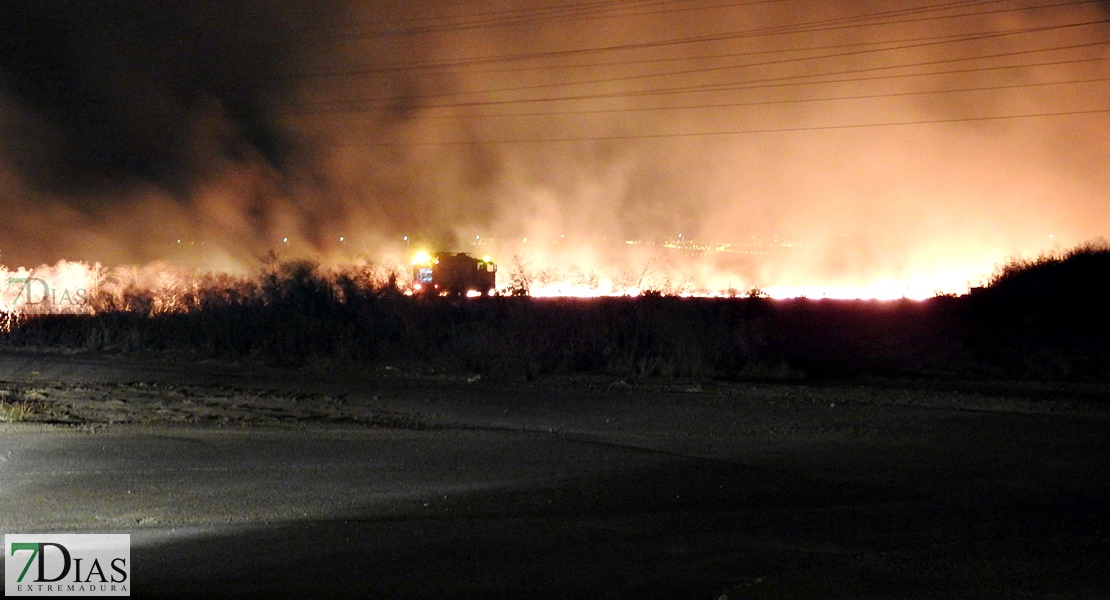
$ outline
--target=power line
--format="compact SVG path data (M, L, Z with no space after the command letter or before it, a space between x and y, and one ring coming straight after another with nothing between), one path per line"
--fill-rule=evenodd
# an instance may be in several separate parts
M500 17L505 19L535 17L543 18L553 13L574 13L589 14L598 10L609 10L640 6L656 6L688 2L691 0L600 0L588 2L576 2L536 8L495 9L487 11L413 17L405 17L383 22L354 24L346 27L380 27L386 29L398 29L445 21L464 24L477 20ZM781 0L762 0L766 1L783 1Z
M420 100L558 88L584 85L605 84L734 70L865 55L982 40L1006 36L1045 32L1107 24L1110 20L1101 20L1031 28L936 38L922 38L898 45L837 52L831 52L815 56L797 56L754 62L673 70L657 73L646 73L579 80L485 89L415 94L404 97L406 101ZM379 97L348 100L336 100L313 103L313 106L333 106L381 103L389 103L396 99ZM763 51L756 53L742 53L736 56L749 56L778 53L773 51ZM857 48L864 44L825 47L830 49ZM309 74L304 76L334 76L342 73L333 71L317 75ZM587 99L591 96L564 97L550 100ZM996 54L977 57L982 59L1002 57L1007 54ZM1079 46L1056 47L1055 50L1074 48ZM1054 49L1040 49L1031 52L1049 51ZM538 66L527 70L545 70ZM660 93L667 93L671 90L655 90ZM521 101L537 101L530 97ZM595 97L607 97L601 93ZM634 93L642 96L643 91Z
M565 23L574 21L640 17L685 12L715 10L781 3L785 0L755 0L714 4L697 4L693 6L662 8L654 10L634 10L640 8L684 3L690 0L663 0L652 2L629 0L630 1L588 3L533 9L502 10L462 15L400 19L383 23L366 23L338 26L331 29L353 29L373 27L376 31L342 34L328 38L333 41L366 39L380 37L466 31L467 30L542 24Z
M696 110L813 103L892 98L989 91L994 91L1109 82L1110 76L1099 78L1077 79L1057 81L926 90L822 97L748 101L668 106L586 109L496 113L457 113L434 115L422 115L423 119L498 119L508 117L525 117L581 115Z
M1000 3L1006 0L965 0L938 5L813 21L789 25L756 28L717 34L584 48L462 58L442 61L431 61L394 64L392 69L423 69L538 60L624 51L661 48L700 43L727 41L763 37L826 32L847 29L892 25L1030 11L1097 3L1102 0L1073 0L1048 5L1021 7L888 21L879 20L886 17L942 12L955 7L973 7Z
M1110 77L1075 77L1065 80L1028 82L868 93L824 94L815 97L781 98L709 97L713 95L806 86L825 86L927 77L937 79L953 75L1110 61L1107 57L1074 52L1106 46L1110 41L1086 36L1076 43L1063 43L1052 33L1110 24L1110 18L1060 24L1059 15L1043 25L999 31L991 30L893 40L767 48L768 43L779 45L794 36L970 19L1095 4L1101 0L1071 0L1038 5L1000 5L1007 0L960 0L735 31L587 47L536 50L531 52L405 62L369 67L365 65L303 73L298 77L309 78L405 72L476 76L509 72L545 73L553 69L574 70L563 81L426 92L415 91L406 95L306 102L282 112L291 115L345 115L393 110L404 105L421 112L418 119L495 119L507 117L574 116L655 111L697 110L910 97L1106 83ZM720 1L715 5L688 4L686 0L627 1L601 0L499 13L489 12L406 21L407 32L454 31L522 23L526 20L584 20L725 7ZM416 142L406 141L404 145L520 144L706 137L856 129L1104 114L1110 109L1091 109L1076 102L1052 112L771 128L746 128L670 133ZM758 39L765 48L729 53L705 51L677 56L667 51L681 46ZM1012 36L1040 36L1017 47L1025 49L972 54L960 45ZM673 96L696 95L702 100L674 105L615 107L599 101ZM600 77L585 76L587 69L650 64L675 65L658 72L616 73ZM703 82L702 76L745 70L776 69L740 80ZM934 59L911 61L897 53L941 47L954 48ZM437 114L446 109L511 107L507 112ZM862 62L878 66L850 67L828 62L867 56L884 57ZM775 0L727 3L727 8L770 3ZM614 90L614 85L659 80L655 85L620 85L635 89ZM1031 56L1066 52L1056 60L1034 60ZM760 57L700 66L699 61ZM355 146L387 146L403 143L395 141L350 145ZM782 67L809 63L805 73ZM520 110L529 105L542 105L538 110ZM469 82L494 82L477 77ZM634 53L651 50L655 56ZM566 89L581 86L578 94Z
M693 56L663 57L556 65L507 67L486 69L462 69L430 67L407 65L373 66L357 65L342 69L324 70L296 74L291 77L302 79L321 78L403 72L418 69L446 74L485 74L531 72L573 69L588 69L602 67L639 65L682 62L700 62L708 60L806 52L921 42L959 41L970 39L979 34L954 34L948 35L861 42L772 49L713 54L701 54ZM996 32L997 35L1015 34L1040 30L1044 28L1024 28Z
M812 74L804 74L774 77L746 81L742 84L715 84L628 92L619 94L597 95L601 97L648 96L662 94L679 94L724 91L736 91L764 87L760 84L769 84L844 75L851 75L920 67L925 67L956 63L1026 55L1109 45L1110 41L1103 41L1040 49L927 61L894 65L863 68ZM889 75L880 78L898 78L904 76L917 76L944 75L993 69L988 67L980 69L969 69L963 70ZM1058 61L1054 64L1062 64L1106 60L1106 56L1092 59L1078 59L1067 61ZM878 79L870 77L837 80L838 83L852 83ZM1017 65L1002 65L997 68L1026 68L1032 66L1045 66L1045 64L1019 64ZM831 82L828 81L814 81L815 84Z
M1110 113L1110 108L1101 109L969 117L904 121L896 121L816 126L728 130L673 133L647 134L631 134L550 138L533 138L486 140L453 140L430 142L411 141L399 142L373 142L336 145L339 147L382 147L399 145L410 146L463 146L505 144L524 144L643 140L739 136L748 135L810 132L878 128L993 121L1060 117Z
M467 95L522 91L604 83L614 83L683 75L701 74L740 69L782 65L801 62L829 59L839 59L891 51L917 49L946 44L983 40L1023 33L1036 33L1099 24L1110 23L1110 20L1099 21L1031 29L1012 33L989 33L953 40L931 41L884 48L859 50L814 56L785 58L745 64L708 67L658 73L632 75L575 81L489 89L476 91L461 91L448 94L459 96ZM1091 44L1057 48L1048 50L1067 49L1105 44L1107 42L1098 42ZM1002 57L1010 54L1005 53L975 57L972 60Z
M570 10L563 11L543 9L519 9L536 11L522 18L515 16L509 12L498 18L425 26L403 27L383 30L324 38L330 41L354 41L401 35L435 33L451 33L483 28L536 24L549 24L612 18L626 18L680 12L699 11L711 9L744 7L756 5L778 3L783 0L758 0L718 5L703 5L654 11L603 13L587 10L578 11ZM813 22L819 24L873 18L877 16L890 16L931 12L1001 3L1007 0L958 0L939 5L898 9L871 14L859 15ZM631 4L628 2L618 2L614 4ZM664 1L657 4L668 4Z
M1094 47L1108 45L1110 41L1104 41L1019 51L883 66L772 77L748 80L741 84L714 84L641 90L541 97L425 104L422 108L433 108L558 102L712 92L748 90L769 87L765 84L869 73L899 69L917 68L962 62L975 61ZM391 100L384 98L328 101L302 105L301 108L333 108L343 113L342 107L358 107L364 104L363 110L377 110L388 108L390 104L376 104ZM523 91L529 87L461 92L447 92L408 96L406 100L411 101L513 91ZM894 74L886 77L952 74L952 72L932 72L920 74ZM868 78L837 79L836 83L848 83L868 80ZM1018 68L1032 66L1046 66L1043 64L1007 65L999 68ZM1098 58L1062 62L1080 62L1106 59ZM959 72L973 72L978 69L967 69ZM829 81L815 81L811 83L834 83Z

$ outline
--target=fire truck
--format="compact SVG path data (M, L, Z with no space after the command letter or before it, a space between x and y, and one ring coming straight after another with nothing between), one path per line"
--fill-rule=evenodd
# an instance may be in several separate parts
M483 296L491 295L496 290L496 265L487 257L477 258L465 253L454 253L442 252L431 254L420 252L413 258L412 293L419 295L437 295L460 296L475 292Z

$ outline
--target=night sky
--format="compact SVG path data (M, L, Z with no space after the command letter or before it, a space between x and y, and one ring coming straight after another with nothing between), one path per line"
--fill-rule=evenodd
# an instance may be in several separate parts
M71 2L42 0L10 6L0 29L0 264L31 265L66 259L121 264L163 260L214 269L239 269L273 247L323 260L373 256L402 251L402 235L454 248L475 237L532 240L533 246L514 249L539 265L569 261L589 267L604 261L608 241L683 238L715 243L777 236L812 249L789 260L707 257L693 276L771 285L860 284L879 279L964 280L1009 256L1074 245L1110 231L1110 2L921 0L892 2L601 0L586 2L160 2ZM575 244L541 244L565 235Z

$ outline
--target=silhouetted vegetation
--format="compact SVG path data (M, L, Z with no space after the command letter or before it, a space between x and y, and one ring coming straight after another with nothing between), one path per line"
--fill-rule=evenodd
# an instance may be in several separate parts
M1099 285L1110 272L1110 248L1102 241L1063 254L1003 265L987 287L965 297L939 297L924 302L896 301L772 300L753 293L737 298L683 298L652 294L634 298L540 299L523 295L468 299L420 298L403 295L395 278L370 268L331 272L310 263L268 261L258 277L205 276L173 297L178 310L159 310L161 299L139 289L115 290L111 298L93 296L96 315L35 315L23 317L2 338L7 345L140 352L165 352L287 366L359 364L416 365L515 379L574 373L607 374L622 377L738 378L751 380L820 379L868 376L1100 380L1110 378L1110 324Z
M1048 379L1110 379L1110 316L1107 311L1107 297L1102 286L1110 275L1110 247L1104 239L1059 254L1045 255L1033 260L1014 260L1001 267L987 286L967 299L961 334L965 343L973 352L969 359L1001 375Z

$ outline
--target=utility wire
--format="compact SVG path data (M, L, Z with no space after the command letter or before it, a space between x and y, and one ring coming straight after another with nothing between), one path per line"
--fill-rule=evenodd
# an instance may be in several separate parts
M686 12L741 8L759 5L781 3L785 0L759 0L718 4L697 4L693 6L639 10L632 9L688 2L680 1L644 2L631 1L625 2L600 3L596 6L578 10L574 7L525 10L476 13L469 16L458 16L428 17L421 19L401 19L390 22L372 24L342 25L331 29L355 29L374 28L373 32L362 32L342 33L329 39L336 40L354 40L392 36L465 31L469 30L542 24L565 23L584 20L621 19ZM432 20L447 21L439 23L427 23Z
M495 15L491 18L481 18L421 26L409 24L415 20L403 20L376 25L364 24L360 27L375 27L375 31L354 33L322 38L331 41L354 41L396 36L435 33L452 33L485 28L539 24L545 25L585 20L595 20L615 18L628 18L681 12L700 11L725 8L743 8L755 5L780 3L784 0L757 0L757 1L710 5L706 4L697 4L693 6L649 11L623 11L623 7L609 6L608 13L591 10L530 9L534 12L522 14L510 11L498 13L476 13L476 15ZM832 19L815 23L869 19L881 16L916 14L1001 3L1007 0L959 0L939 5L908 8ZM636 4L628 2L612 3L621 5ZM668 2L661 2L656 5L664 5ZM437 17L442 20L451 17Z
M557 88L580 85L604 84L714 72L840 58L981 40L1021 34L1038 33L1105 24L1110 20L1098 20L996 32L907 40L894 46L878 42L815 47L780 51L759 51L734 54L730 56L750 56L803 51L829 50L865 47L861 49L838 52L829 52L815 56L797 56L739 64L721 65L661 72L579 80L575 81L484 89L432 93L410 94L405 97L406 102L422 100ZM354 105L382 103L384 108L395 102L397 98L364 98L349 100L335 100L312 103L309 107ZM610 97L603 94L548 98L529 98L520 100L525 102L571 100ZM633 96L656 93L694 92L699 90L714 91L714 86L689 89L667 89L632 92ZM415 67L410 65L406 67L389 67L381 69L346 71L346 75ZM301 74L302 77L319 77L343 75L343 71ZM697 60L709 57L689 57L680 59L654 59L654 61ZM539 66L512 70L537 71L548 70ZM1073 48L1077 46L1036 50L1035 52ZM1088 3L1081 1L1051 5L1056 6ZM580 65L563 65L556 68L579 68ZM1004 55L996 54L977 58L996 58ZM619 64L610 62L590 66L601 66ZM445 106L444 102L427 106ZM717 55L712 58L718 58L731 55ZM875 45L884 46L879 48L869 47Z
M716 73L873 56L894 56L897 52L956 45L1018 35L1045 34L1110 23L1110 18L1001 31L974 32L879 42L813 45L805 48L761 49L730 53L704 52L697 55L640 57L634 52L673 49L686 45L753 40L784 40L796 36L968 19L1095 4L1101 0L1060 1L1049 4L997 7L1006 0L961 0L797 23L718 33L590 47L543 50L532 52L397 63L381 66L359 65L301 73L303 79L387 73L424 73L474 75L512 72L543 73L553 69L583 71L592 68L654 64L683 64L743 57L768 57L764 60L669 69L659 72L588 78L561 82L410 94L405 96L322 101L294 106L285 115L346 115L395 109L399 102L424 112L419 117L480 119L712 109L849 101L1106 83L1110 77L1100 77L880 93L837 94L806 98L756 99L630 107L589 106L494 113L436 114L437 110L501 107L698 94L703 95L806 86L824 86L1075 64L1110 60L1106 57L1087 57L936 70L939 66L1096 48L1110 44L1110 40L1054 45L1048 47L911 62L893 61L886 65L762 77L753 79L605 92L603 86L674 77L689 78ZM489 12L398 22L389 35L454 32L531 23L624 18L685 11L744 7L775 2L771 0L688 5L687 0L599 0L499 13ZM727 129L705 131L477 140L383 141L348 146L518 144L687 138L843 130L1005 120L1056 118L1109 113L1110 108L1076 108L1070 110L867 123L847 123L811 126ZM531 95L526 93L591 85L593 92ZM343 43L376 37L382 32L346 35L330 40ZM591 61L578 58L618 56ZM928 72L904 72L931 68ZM525 97L505 98L514 93Z
M342 69L320 70L295 74L290 77L303 79L354 76L422 70L446 75L515 73L528 72L549 72L553 70L588 69L617 66L626 68L633 65L641 65L686 62L701 62L721 59L834 50L924 42L959 41L970 39L983 34L968 33L947 35L808 46L757 50L689 56L673 56L638 59L617 60L537 66L514 66L484 69L461 69L446 67L442 70L437 67L420 67L409 65L387 65L379 66L355 65ZM1044 30L1045 27L1015 29L993 32L996 36Z
M540 103L574 101L615 98L746 90L761 87L765 84L869 73L899 69L917 68L962 62L985 60L1108 45L1110 41L1104 41L1028 50L891 65L814 73L752 79L740 84L730 83L612 92L482 101L425 104L421 108L432 108L523 103ZM330 101L300 105L299 109L329 109L343 111L343 107L368 110L389 108L391 99L383 98ZM519 91L530 88L507 89L461 92L447 92L407 96L406 101L411 101L510 91ZM950 72L915 74L895 74L888 77L946 74ZM866 80L866 77L835 81L841 84ZM1007 65L1007 67L1041 66L1045 65ZM816 81L815 83L832 83L827 81ZM1080 59L1072 62L1081 62L1087 59Z
M875 20L882 17L943 11L952 6L965 4L960 2L913 9L908 9L806 22L790 25L756 28L724 33L595 47L461 58L452 60L396 63L393 69L425 69L524 61L548 60L558 58L696 44L808 33L820 33L840 30L924 22L966 17L975 17L1097 3L1102 0L1071 0L1049 5L1003 8L994 10L887 21ZM995 4L1005 0L980 0L977 4Z
M540 111L488 113L458 113L426 114L421 116L422 119L497 119L510 117L570 116L585 115L717 109L757 106L767 106L814 103L910 97L990 91L1016 90L1058 86L1110 82L1110 77L1093 78L1001 85L997 85L884 93L862 94L806 98L797 98L679 105L675 106L661 106ZM317 115L326 115L329 113L313 113Z
M450 140L430 142L413 141L395 142L374 142L341 144L336 147L380 147L400 145L409 146L464 146L506 144L521 144L645 140L688 138L721 137L766 134L830 131L960 123L1073 116L1099 114L1110 114L1110 108L1099 109L969 117L846 124L821 126L808 126L773 128L649 134L627 134L549 138L535 138L476 140Z
M526 91L540 89L563 88L571 86L616 83L666 77L701 74L742 69L783 65L802 62L830 59L841 59L892 51L918 49L948 44L991 39L1011 35L1029 33L1038 33L1085 26L1110 23L1109 19L1107 20L1038 28L1009 33L989 33L953 40L930 41L883 48L857 50L812 56L794 57L735 65L714 66L656 73L601 78L564 82L487 89L475 91L461 91L435 95L436 97ZM1068 49L1105 44L1105 41L1091 44L1060 47L1055 49ZM1007 56L1007 54L977 56L974 60Z

